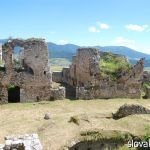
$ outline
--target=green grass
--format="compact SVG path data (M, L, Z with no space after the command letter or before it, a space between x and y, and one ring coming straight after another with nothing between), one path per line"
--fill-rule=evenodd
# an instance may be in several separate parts
M121 71L125 71L129 70L129 69L131 66L125 58L121 56L115 55L111 53L106 52L105 54L104 52L104 54L100 60L99 64L100 66L101 73L103 77L110 77L110 79L114 80L118 78L119 74Z
M56 66L60 66L65 67L70 65L71 63L68 59L64 58L52 58L48 61L50 61L50 65L54 66L52 65Z
M127 142L127 141L132 139L132 135L130 133L126 132L124 132L112 130L108 131L110 130L101 130L97 131L91 131L81 132L81 135L84 139L84 141L91 141L106 140L110 140L118 142Z
M55 71L63 71L61 70L65 67L68 67L71 63L68 59L62 58L51 58L50 61L50 68L52 72Z
M78 135L87 131L95 130L97 131L101 130L107 131L113 130L122 131L122 132L126 131L132 134L139 136L149 135L149 131L150 115L133 115L117 120L117 121L111 118L109 120L108 117L109 116L117 111L119 107L126 103L129 104L138 104L150 109L149 99L145 100L139 99L116 99L106 100L100 99L102 100L89 100L91 101L79 100L74 101L68 100L60 100L51 102L45 101L34 103L11 103L4 105L0 105L0 143L4 143L4 136L9 135L32 133L38 133L40 139L44 150L50 150L48 149L57 150L62 146L67 144L70 139L74 139ZM76 116L79 120L79 126L74 123L70 123L68 122L72 116ZM44 120L45 113L49 113L51 116L51 120ZM99 134L93 134L92 132L93 137L89 136L89 138L95 138L99 137ZM122 138L122 135L116 134L117 138ZM84 116L88 116L88 121L85 121ZM109 138L109 133L104 135Z
M50 69L52 72L57 71L62 71L63 67L62 66L58 66L52 65L51 67L50 65Z

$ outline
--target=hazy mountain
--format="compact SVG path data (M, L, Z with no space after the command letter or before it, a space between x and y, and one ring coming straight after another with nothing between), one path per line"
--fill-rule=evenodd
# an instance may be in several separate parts
M0 44L2 44L6 42L8 40L6 39L0 39Z
M77 48L78 50L79 46L71 44L59 45L49 42L48 43L48 48L50 56L50 58L66 58L70 60L71 60L73 55L75 55L76 51Z
M138 59L143 57L147 59L150 59L150 55L140 52L137 51L127 47L123 46L103 46L105 47L99 46L94 46L97 48L101 51L105 51L114 53L124 55L130 59ZM52 57L58 57L63 54L60 53L65 53L64 57L68 58L69 57L68 54L75 54L77 49L81 46L79 46L71 44L59 45L52 43L48 42L48 48Z
M130 59L138 59L144 57L142 58L150 59L150 55L140 52L137 51L127 47L123 46L108 46L102 47L98 46L96 47L103 51L106 51L118 54L124 55L128 57Z
M131 63L135 64L137 60L141 58L145 58L145 65L146 67L150 67L150 55L140 52L137 51L127 47L123 46L103 46L105 47L99 46L94 46L97 48L101 51L105 51L114 53L124 55L129 59ZM76 54L76 50L81 46L79 46L71 44L59 45L52 43L48 42L48 47L51 59L52 58L66 58L70 60L71 60L72 56Z

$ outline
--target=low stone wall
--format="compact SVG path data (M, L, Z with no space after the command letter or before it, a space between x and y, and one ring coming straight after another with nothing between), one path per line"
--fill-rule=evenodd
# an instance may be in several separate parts
M140 98L141 96L140 91L140 87L139 85L135 86L127 86L123 84L115 84L117 83L111 84L107 83L106 85L104 84L96 86L86 87L88 88L82 87L77 87L76 90L76 98L79 99L101 99L118 98Z
M37 134L27 134L25 135L9 136L5 137L5 144L0 144L0 150L34 150L32 149L37 150L42 150L42 146L39 139Z
M51 91L51 93L50 96L51 94L50 100L63 100L64 99L66 95L66 91L65 87L57 87L59 88L51 89L50 93Z

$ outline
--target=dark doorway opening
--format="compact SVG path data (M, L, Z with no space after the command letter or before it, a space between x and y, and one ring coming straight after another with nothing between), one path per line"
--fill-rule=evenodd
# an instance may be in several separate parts
M66 91L66 98L72 100L76 100L76 88L65 83L61 83L61 85L65 87Z
M16 103L20 102L20 87L16 86L14 87L12 87L8 88L8 102L11 103Z

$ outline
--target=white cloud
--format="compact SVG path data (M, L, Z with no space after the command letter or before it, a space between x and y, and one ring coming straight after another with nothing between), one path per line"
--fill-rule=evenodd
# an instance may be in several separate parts
M110 26L109 25L105 23L97 22L95 26L91 26L88 28L89 32L97 33L101 31L102 30L106 30L110 28Z
M107 24L98 22L98 24L100 28L100 29L105 30L110 28L111 27Z
M145 30L150 26L146 25L137 25L133 24L129 24L125 26L126 29L134 31L141 32Z
M97 33L100 32L96 27L92 26L90 27L89 28L89 32Z
M66 40L62 39L58 41L57 44L64 45L64 44L68 44L69 42Z
M120 46L126 46L131 48L136 49L135 42L134 40L127 39L123 37L117 37L112 41L112 45L113 44Z

